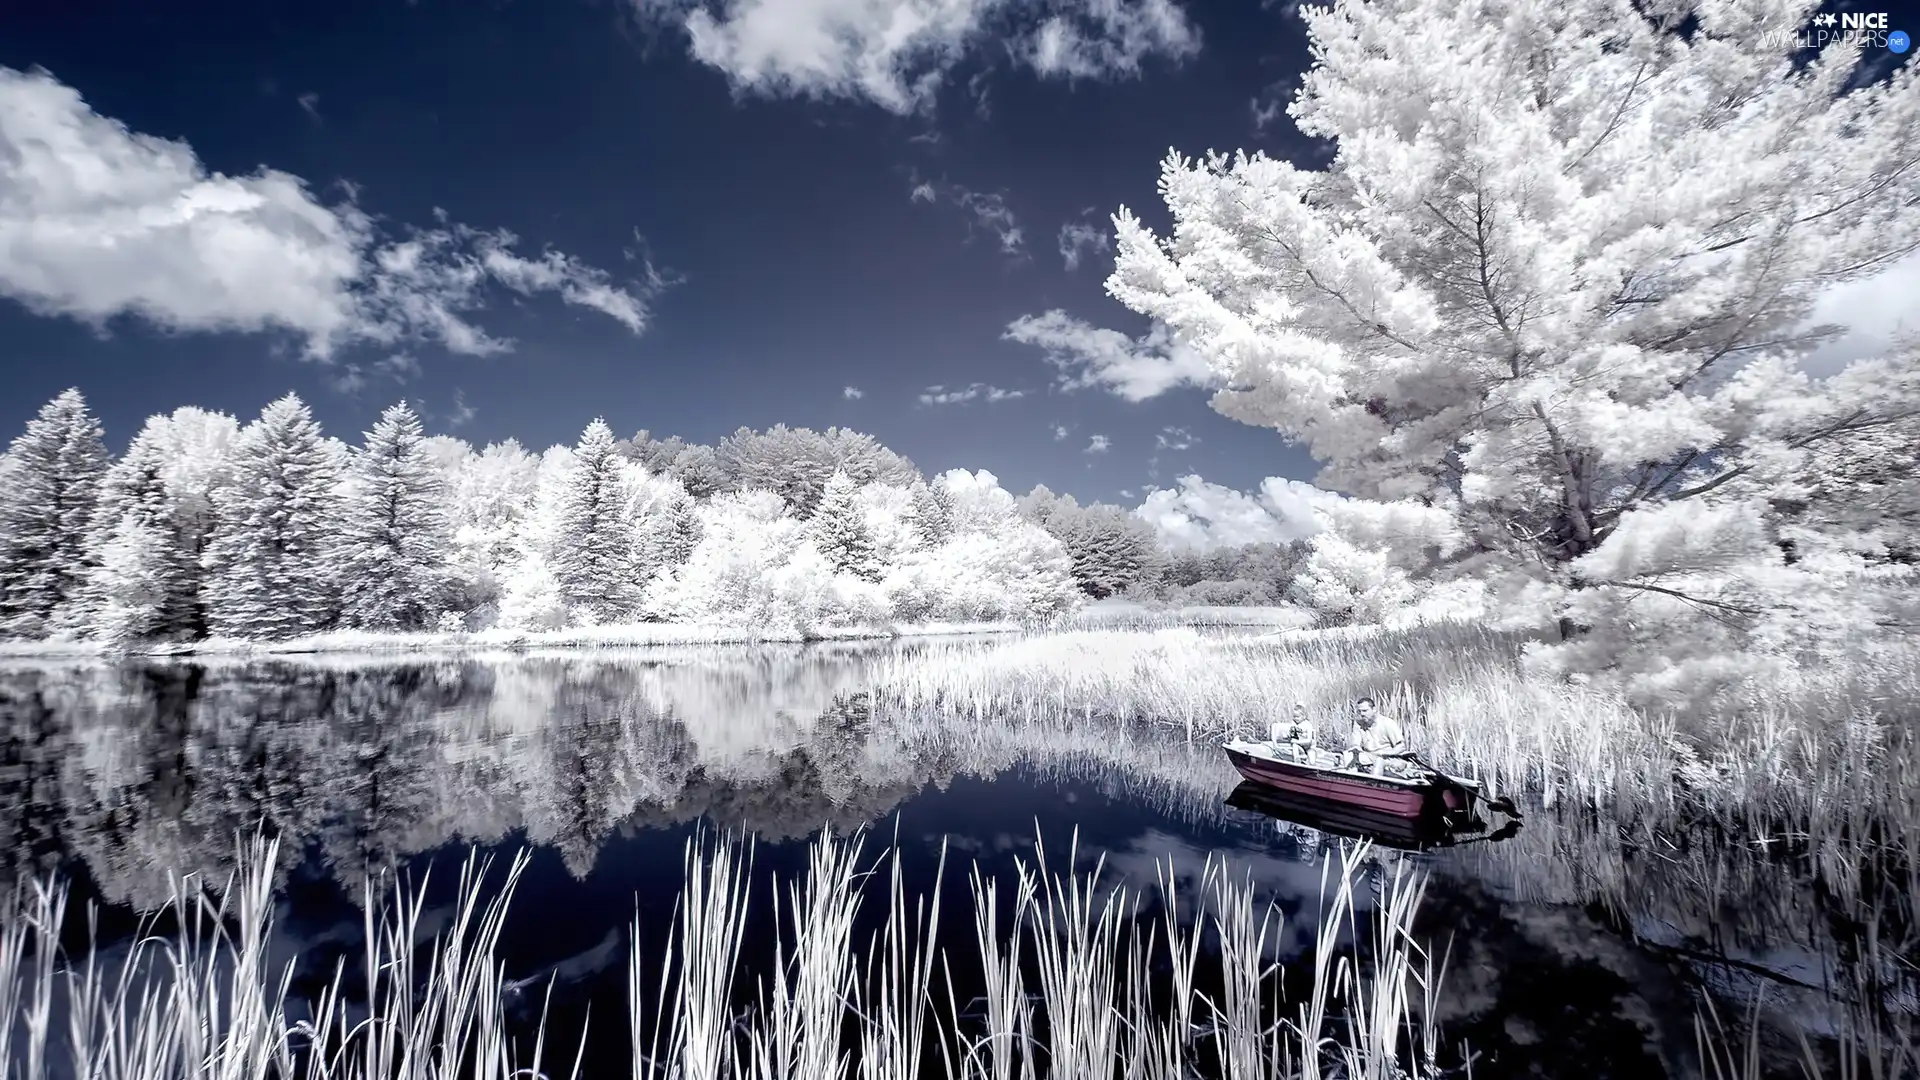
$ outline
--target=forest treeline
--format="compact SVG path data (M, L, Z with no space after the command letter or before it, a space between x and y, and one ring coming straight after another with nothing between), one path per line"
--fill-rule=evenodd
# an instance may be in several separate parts
M0 460L0 634L10 637L134 641L275 640L340 630L395 632L559 629L644 622L723 623L786 630L909 622L1043 619L1105 597L1211 604L1274 604L1283 598L1305 555L1300 545L1259 544L1204 552L1169 550L1148 521L1116 505L1080 503L1040 487L1017 499L988 472L950 471L930 477L867 434L845 429L743 428L712 446L640 432L623 440L596 419L574 444L535 452L512 440L476 447L451 436L429 436L406 404L389 408L355 446L327 435L297 395L271 402L252 423L192 406L150 418L117 459L78 389L51 400Z

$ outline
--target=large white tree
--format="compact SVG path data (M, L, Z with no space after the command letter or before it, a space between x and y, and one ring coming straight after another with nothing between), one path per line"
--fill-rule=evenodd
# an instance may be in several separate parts
M170 416L150 416L124 455L109 467L100 483L80 586L55 617L60 631L118 643L168 636L170 630L184 629L190 618L188 607L197 576L196 555L182 548L174 521L174 507L167 483L167 468L178 452Z
M626 463L619 454L613 432L603 420L596 419L586 428L574 450L572 464L561 481L553 533L546 555L560 593L574 622L603 623L621 622L633 613L643 583L637 580L634 555L635 523L628 514L629 501L624 472Z
M1331 141L1336 156L1323 172L1258 155L1165 160L1160 185L1174 228L1164 239L1122 208L1110 293L1207 359L1220 383L1215 409L1303 444L1325 464L1318 483L1359 497L1437 510L1449 518L1422 562L1497 579L1531 578L1515 609L1561 619L1566 663L1641 666L1646 685L1674 683L1676 667L1721 671L1728 645L1823 626L1826 646L1858 629L1866 609L1838 622L1807 615L1869 559L1842 516L1804 505L1838 493L1812 481L1822 461L1906 421L1920 398L1920 368L1910 350L1819 381L1798 363L1825 336L1802 329L1824 289L1878 272L1920 245L1920 66L1906 64L1879 81L1857 78L1858 50L1834 46L1797 68L1788 38L1808 23L1812 0L1610 0L1570 5L1531 0L1344 0L1304 12L1315 61L1290 112L1304 134ZM1634 635L1668 642L1657 654L1635 647Z
M8 448L0 484L0 636L37 637L48 633L57 612L76 598L84 581L84 558L93 527L99 483L109 464L102 432L78 389L69 389L48 402Z
M214 493L219 522L204 558L210 572L206 592L210 630L220 637L274 639L314 632L330 626L339 615L340 551L336 538L341 518L341 458L297 395L290 394L271 403L240 434L232 449L230 479Z
M814 544L837 573L847 573L864 580L877 582L881 576L881 569L863 511L856 501L859 488L845 470L835 470L826 483L809 524Z
M354 627L378 630L423 630L434 626L451 598L452 533L448 515L448 483L443 469L432 460L419 419L404 402L386 409L352 458L340 538L344 568L345 620Z

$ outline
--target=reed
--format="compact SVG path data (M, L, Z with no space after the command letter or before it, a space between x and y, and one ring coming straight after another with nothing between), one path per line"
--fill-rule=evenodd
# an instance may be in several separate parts
M1528 790L1549 804L1563 800L1620 811L1690 802L1732 814L1785 816L1808 830L1894 816L1905 843L1920 840L1920 736L1913 724L1913 702L1920 699L1920 646L1890 646L1817 665L1789 665L1725 691L1705 707L1682 712L1635 708L1614 692L1528 673L1519 660L1528 639L1465 624L1439 624L1401 630L1224 637L1180 627L1148 631L1080 630L992 642L951 643L874 661L865 675L876 709L929 712L966 720L1144 723L1175 727L1191 738L1252 737L1300 703L1335 729L1353 699L1365 693L1405 720L1424 757L1502 790Z
M853 927L877 867L861 868L861 840L822 835L814 842L804 882L791 882L780 906L782 943L747 1012L734 1014L752 869L752 847L741 840L690 841L668 956L649 964L635 936L629 967L632 1076L758 1080L789 1077L918 1080L934 1069L955 1080L1024 1080L1044 1076L1365 1076L1422 1078L1433 1074L1432 1053L1411 1053L1407 999L1417 952L1407 931L1421 888L1411 876L1389 884L1364 978L1359 955L1319 967L1305 1011L1319 1019L1312 1031L1283 1022L1277 967L1264 959L1277 912L1258 903L1251 882L1210 861L1190 905L1164 887L1156 921L1143 914L1138 895L1077 867L1077 836L1064 869L1051 868L1044 843L1018 867L1011 895L976 866L968 878L984 1017L963 1006L932 896L909 896L897 849L883 870L881 927L857 950ZM99 947L71 956L59 946L66 893L51 879L11 896L0 920L0 1016L6 1080L75 1076L96 1080L511 1080L578 1075L586 1034L572 1055L552 1055L544 1010L525 1047L508 1036L507 984L497 953L506 911L526 862L523 854L496 883L485 860L467 860L448 929L425 936L425 886L369 889L364 970L350 982L345 963L313 998L290 994L290 965L271 956L274 844L255 841L241 851L235 876L217 890L200 881L180 881L173 933L145 933L116 963ZM1357 919L1351 880L1365 846L1347 849L1324 920ZM1333 1017L1347 1017L1343 1040L1321 1033Z

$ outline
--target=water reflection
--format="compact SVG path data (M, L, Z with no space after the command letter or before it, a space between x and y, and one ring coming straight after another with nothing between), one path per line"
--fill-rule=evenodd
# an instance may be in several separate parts
M941 844L992 871L1031 851L1036 824L1051 837L1077 827L1084 852L1104 855L1111 876L1150 892L1171 857L1178 878L1196 878L1208 855L1227 854L1287 916L1273 946L1280 959L1301 959L1314 941L1322 880L1318 859L1343 823L1311 820L1283 830L1216 751L1155 732L1026 717L964 722L872 709L861 691L869 665L894 646L788 647L402 661L346 658L310 663L13 666L0 672L0 873L11 881L56 868L77 876L83 895L128 910L161 905L178 874L230 872L235 834L260 827L281 838L284 948L318 971L358 946L362 880L387 866L420 867L468 846L537 848L503 960L523 986L574 985L582 1001L620 990L629 919L671 909L684 838L697 821L758 833L765 873L797 870L798 845L776 842L874 823L907 844L921 881L930 882ZM1863 1022L1908 1032L1915 1001L1912 893L1884 872L1838 886L1815 852L1765 852L1677 822L1615 822L1561 808L1529 813L1525 828L1494 843L1436 845L1423 838L1374 854L1376 875L1390 876L1395 860L1418 860L1434 869L1420 925L1451 951L1441 1012L1444 1030L1484 1052L1474 1074L1695 1075L1694 1000L1710 993L1725 1017L1744 1017L1757 987L1777 1028L1818 1038ZM1791 1073L1797 1052L1784 1034L1776 1059Z

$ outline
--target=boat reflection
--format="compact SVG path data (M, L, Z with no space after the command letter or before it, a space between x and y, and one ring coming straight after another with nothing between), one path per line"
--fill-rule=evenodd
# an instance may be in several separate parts
M1226 801L1226 806L1267 817L1283 825L1304 826L1326 835L1371 841L1377 846L1414 851L1456 846L1475 841L1498 842L1514 836L1523 825L1518 819L1508 819L1499 829L1490 831L1487 822L1477 814L1464 823L1452 826L1430 817L1412 818L1294 793L1245 780L1235 788Z

